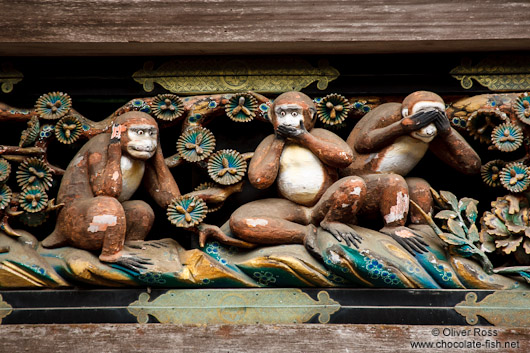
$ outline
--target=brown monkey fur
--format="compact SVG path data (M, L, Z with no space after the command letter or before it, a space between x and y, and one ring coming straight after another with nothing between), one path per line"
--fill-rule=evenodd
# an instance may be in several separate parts
M112 138L110 133L101 134L88 141L75 156L67 168L62 180L58 194L58 202L66 204L59 214L54 232L41 243L46 247L54 247L68 245L87 250L101 250L100 261L116 262L123 256L122 251L125 240L144 240L152 226L154 219L154 212L147 203L137 200L133 201L129 200L141 181L149 193L160 206L167 207L172 199L180 195L179 188L164 161L158 137L158 127L156 121L146 113L138 112L128 112L118 117L115 121Z
M422 251L422 246L412 239L417 237L404 227L409 213L409 195L426 213L431 213L433 202L429 185L424 179L403 177L421 160L428 149L448 165L465 174L477 174L480 170L481 162L479 156L457 131L451 127L445 113L445 106L442 98L434 93L425 91L417 91L406 97L402 103L386 103L376 108L364 116L356 125L346 141L352 149L354 158L352 163L341 171L341 175L359 175L365 180L367 187L367 194L359 213L359 217L368 217L380 214L384 222L383 232L405 242L415 242L411 248ZM424 219L418 211L412 209L411 216L412 223L424 223Z
M360 240L353 230L344 223L349 222L357 210L365 192L365 184L362 179L352 176L338 180L337 168L344 168L352 162L352 151L342 139L330 131L318 128L313 129L316 118L316 109L311 99L301 92L288 92L279 96L274 102L269 112L270 118L275 134L266 137L257 148L249 166L249 179L252 185L259 189L265 189L277 182L279 194L284 198L259 200L243 205L232 214L229 224L233 233L240 238L250 242L264 244L305 243L309 248L308 241L314 239L317 224L332 233L337 239L353 243Z

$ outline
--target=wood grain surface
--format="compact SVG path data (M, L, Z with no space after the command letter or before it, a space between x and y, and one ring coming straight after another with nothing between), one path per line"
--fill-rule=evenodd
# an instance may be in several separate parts
M521 50L530 49L530 3L526 0L361 0L338 1L286 0L247 0L243 1L205 0L0 0L1 27L0 36L0 55L120 55L224 54L311 53L357 53Z
M67 352L71 353L86 352L222 352L258 352L262 353L277 352L408 352L530 352L530 330L522 328L506 328L463 326L443 326L367 325L223 325L204 325L194 326L153 324L149 325L4 325L0 326L1 352ZM417 342L432 343L432 348L411 348ZM475 348L461 348L474 343ZM494 344L502 347L491 348Z

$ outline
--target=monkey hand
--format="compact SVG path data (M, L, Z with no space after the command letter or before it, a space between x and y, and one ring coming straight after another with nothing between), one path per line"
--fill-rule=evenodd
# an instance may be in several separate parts
M431 110L424 110L420 111L413 115L408 117L401 120L401 125L406 132L411 132L416 131L436 121L439 117L438 110L433 109Z
M204 247L206 242L209 238L213 238L226 245L233 246L250 249L256 247L258 244L249 243L245 241L230 237L223 232L220 228L214 225L202 223L196 228L199 236L199 243L200 247Z
M437 118L434 122L435 126L437 130L437 134L440 135L444 136L450 133L451 129L451 126L449 121L445 112L437 110L437 114L438 114Z
M407 227L403 226L397 226L393 227L388 226L381 228L380 232L388 235L401 245L406 250L413 255L416 253L424 253L428 252L428 244L423 240L422 236Z
M120 124L113 124L112 129L111 137L110 142L111 144L120 143L121 139L121 136L122 128Z
M344 241L348 246L352 246L358 249L360 244L362 241L362 237L354 230L349 226L343 223L335 222L322 221L320 224L321 228L322 228L331 234L336 240L340 242Z
M288 138L295 138L303 134L308 133L308 132L304 125L303 121L301 121L299 127L297 127L289 125L279 125L276 130L277 134L283 137Z

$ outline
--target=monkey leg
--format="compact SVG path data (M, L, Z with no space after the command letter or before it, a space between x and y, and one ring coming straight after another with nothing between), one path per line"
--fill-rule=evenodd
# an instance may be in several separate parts
M357 242L361 242L361 237L346 223L354 223L355 217L366 195L366 184L362 178L355 176L348 176L339 180L329 187L318 202L312 209L311 219L313 224L319 224L320 227L332 234L339 242L343 240L349 245L353 245L357 247ZM308 239L305 247L311 246L312 241Z
M355 176L348 176L337 181L328 188L317 203L312 209L311 219L313 224L318 224L324 222L335 222L352 223L353 219L366 195L366 184L362 178Z
M143 201L137 200L132 201L126 201L121 204L124 210L126 219L126 233L125 240L144 240L147 236L152 227L155 218L153 210L148 204Z
M366 199L363 205L362 214L375 213L380 213L383 218L385 226L393 227L394 226L404 226L406 222L409 209L409 195L407 183L403 177L397 174L369 174L362 176L366 183L367 189Z
M409 192L407 183L403 177L397 174L371 174L363 176L368 188L365 205L363 207L363 213L377 213L378 209L383 218L384 227L379 231L388 235L398 242L400 245L412 254L425 252L427 244L423 240L421 236L405 226L409 210Z
M242 206L235 211L232 215L229 222L232 232L238 237L251 243L266 244L275 244L302 243L307 235L315 231L315 227L310 224L310 213L311 209L297 204L285 199L266 199L251 202Z
M420 178L405 178L409 189L410 199L420 206L423 211L428 214L432 216L434 203L429 183L425 180ZM412 206L409 212L410 218L410 222L414 224L427 224L426 220L416 208Z
M124 209L119 201L115 198L104 196L75 201L61 210L57 222L56 229L49 238L57 239L62 237L71 245L78 248L88 250L101 250L100 260L107 262L115 262L121 255L125 238L126 230L126 221Z

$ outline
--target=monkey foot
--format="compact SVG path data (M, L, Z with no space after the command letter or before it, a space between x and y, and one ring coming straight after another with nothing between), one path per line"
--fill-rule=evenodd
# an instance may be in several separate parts
M404 248L411 254L428 252L428 244L426 243L421 235L407 227L403 226L385 226L379 231L389 236L395 240Z
M358 249L359 245L362 241L362 237L349 226L339 222L335 222L323 221L320 223L320 227L321 227L332 235L336 240L340 242L344 241L348 246L353 246Z
M101 254L99 257L100 261L105 262L111 263L111 265L117 265L123 267L136 273L141 273L142 271L147 269L146 265L151 265L153 264L149 259L141 257L134 253L127 253L123 251L118 252L118 253L110 255L105 255Z
M220 228L216 226L202 223L198 228L199 234L199 246L204 247L208 239L211 238L215 239L221 243L229 246L233 246L237 247L250 249L254 248L258 245L230 237L223 232Z
M310 254L317 259L322 260L323 260L323 258L319 247L317 241L317 228L313 225L309 225L310 229L306 236L305 237L303 243L306 249L309 253Z

